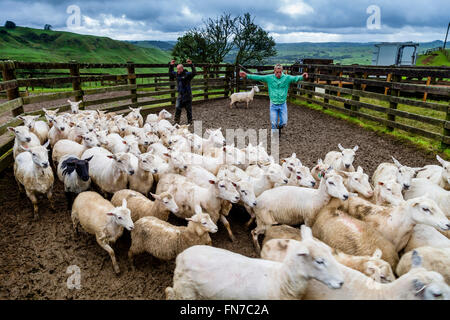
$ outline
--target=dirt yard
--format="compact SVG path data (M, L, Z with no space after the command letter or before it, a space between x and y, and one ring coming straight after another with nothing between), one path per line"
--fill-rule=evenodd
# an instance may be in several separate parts
M145 254L136 257L136 271L128 270L127 251L130 245L130 237L128 232L113 246L122 272L118 277L114 273L109 256L96 242L94 236L82 233L78 237L74 233L61 184L55 176L55 186L56 212L51 211L47 199L40 202L40 221L32 221L32 205L25 195L19 195L14 179L12 169L7 169L0 178L0 299L164 299L164 289L171 284L175 262L162 262ZM280 157L287 157L294 151L305 165L312 166L330 150L336 150L339 142L346 148L359 144L355 165L361 165L370 177L379 163L390 160L391 154L403 163L410 166L420 166L434 162L434 156L423 152L388 137L369 132L357 126L305 107L288 105L289 111L288 125L282 137L280 149ZM203 121L203 129L221 127L224 133L226 128L269 128L269 102L264 99L255 99L247 110L243 107L228 109L228 100L220 100L193 106L194 119ZM213 245L255 258L249 231L245 230L244 223L249 217L242 208L236 207L231 211L229 220L237 241L231 243L224 228L219 221L219 232L212 235ZM81 270L81 290L68 290L66 283L71 274L66 272L70 265L77 265ZM177 224L183 224L183 220L172 218L168 221ZM185 121L185 114L183 110L182 121Z

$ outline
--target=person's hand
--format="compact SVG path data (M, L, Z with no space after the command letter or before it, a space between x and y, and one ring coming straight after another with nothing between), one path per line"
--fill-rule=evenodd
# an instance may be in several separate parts
M304 80L308 79L308 72L307 74L306 72L302 74L303 79L306 79Z
M245 72L241 71L242 72L239 72L240 77L245 78L246 78L247 74Z
M189 59L187 59L186 62L188 64L192 64L192 61Z
M170 62L171 65L174 65L175 64L175 60L173 58Z

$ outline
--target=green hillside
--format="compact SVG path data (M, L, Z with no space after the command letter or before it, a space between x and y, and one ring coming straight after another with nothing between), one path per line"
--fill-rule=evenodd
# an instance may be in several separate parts
M73 59L85 63L122 63L128 61L132 61L142 63L167 63L170 59L168 53L157 48L144 48L122 41L114 40L109 38L78 34L69 32L51 31L22 27L17 27L14 29L7 29L0 26L0 59L11 59L20 61L35 62L66 62Z
M441 51L436 51L432 53L427 55L423 54L418 57L417 65L434 66L450 66L450 51L448 48L445 52Z

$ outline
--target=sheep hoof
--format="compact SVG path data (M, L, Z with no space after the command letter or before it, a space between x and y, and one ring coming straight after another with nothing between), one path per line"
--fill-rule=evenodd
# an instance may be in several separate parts
M229 237L230 241L233 242L236 240L235 236L232 234L230 234Z

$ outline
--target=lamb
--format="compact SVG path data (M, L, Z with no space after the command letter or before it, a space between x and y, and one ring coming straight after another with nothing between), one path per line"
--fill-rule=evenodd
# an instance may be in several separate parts
M89 189L91 182L89 175L89 162L93 156L84 160L79 159L79 156L71 154L67 154L59 158L60 162L57 167L57 175L59 179L64 184L64 188L69 210L73 203L73 195L78 194Z
M134 256L141 253L146 252L161 260L172 260L176 258L179 253L188 248L195 245L211 245L212 243L209 233L214 233L218 230L216 226L209 215L204 213L198 213L187 219L188 223L187 227L181 226L176 226L152 216L147 216L139 219L135 224L135 228L131 233L131 246L128 252L128 257L132 266Z
M64 117L64 116L60 115L62 116L57 116L53 118L51 118L52 120L53 125L49 131L48 138L50 142L51 147L53 148L57 141L68 138L68 126Z
M133 176L134 170L130 163L130 154L126 153L121 153L113 154L101 147L95 147L85 151L80 158L84 160L93 156L94 156L90 163L90 169L89 174L92 180L106 196L107 193L114 193L119 190L126 189L128 181L128 174Z
M391 282L395 280L395 277L389 264L385 261L381 259L382 251L377 248L372 256L355 256L346 254L333 248L333 255L338 262L346 266L361 272L378 282ZM276 226L273 226L267 230L263 243L263 247L261 253L261 258L277 261L282 261L284 258L288 247L292 241L301 241L301 234L299 229L286 225L280 225Z
M154 123L164 119L169 119L173 116L166 110L164 109L160 111L158 115L154 114L149 114L147 117L145 122L148 123Z
M262 259L251 258L223 249L207 246L194 246L187 249L178 255L174 274L173 287L166 287L166 299L192 299L251 300L262 299L267 300L276 299L280 300L295 299L301 299L308 286L310 279L317 279L333 289L339 289L343 286L342 276L338 264L331 254L330 248L313 239L309 228L303 227L301 236L304 240L290 247L283 262L279 262Z
M411 188L405 192L405 198L406 200L421 196L425 196L435 201L446 216L450 218L450 191L446 190L437 184L433 183L431 180L423 178L416 178L411 180Z
M50 128L53 126L53 121L52 121L54 117L56 117L59 110L59 108L54 110L47 110L46 108L42 108L43 112L44 110L45 117L47 121Z
M432 165L428 165L424 167L422 171L417 174L417 178L425 178L429 180L447 190L450 190L450 162L444 160L436 154L436 158L442 166Z
M256 228L251 231L255 248L259 254L260 248L258 240L258 235L263 234L268 227L276 223L294 225L304 222L308 226L313 226L317 213L330 201L333 196L347 201L349 194L343 184L343 180L341 176L328 172L320 183L319 189L313 189L290 186L283 186L264 191L257 199L257 204L253 209L257 224Z
M25 126L29 128L30 132L34 133L39 139L40 143L40 144L44 144L47 140L48 139L49 127L47 123L43 121L38 121L39 117L39 115L33 116L20 116L20 114L17 118L24 121L24 126Z
M132 166L133 166L134 174L129 176L128 180L130 189L137 191L147 196L153 185L153 174L157 174L157 168L153 165L154 156L148 152L144 154L137 155L137 157L130 153L130 158Z
M413 168L406 166L402 165L399 161L392 157L393 163L381 163L377 168L374 173L372 177L372 182L376 185L380 181L384 181L388 180L392 178L396 179L398 183L402 186L403 190L407 190L411 184L411 179L422 169L418 168Z
M392 177L386 177L386 180L379 180L376 185L374 189L374 194L372 199L368 199L373 203L378 205L389 206L395 206L399 205L404 202L404 198L402 192L402 186L397 182L395 178L391 176Z
M428 225L418 224L414 228L410 238L407 245L404 250L404 252L408 252L412 250L420 247L427 246L438 248L450 248L450 239L449 239L434 228Z
M371 255L378 247L382 252L382 259L389 263L394 270L399 260L397 251L392 243L381 235L381 233L369 225L365 222L352 217L340 210L326 205L318 214L317 218L312 228L313 235L331 247L350 255L361 256Z
M144 123L143 122L143 118L141 114L140 113L141 107L135 108L134 109L130 107L128 108L132 111L126 115L125 118L128 122L130 125L134 125L138 127L142 127Z
M220 180L210 181L210 187L206 188L195 184L185 177L177 174L164 174L157 184L156 195L169 190L173 186L173 193L175 201L180 208L180 210L176 215L181 218L185 218L190 217L196 213L201 213L203 208L210 216L215 224L220 219L225 226L232 242L234 237L229 224L225 216L229 213L229 207L226 201L233 203L237 203L240 198L238 193L231 182L227 180Z
M355 170L353 166L354 158L355 158L355 154L359 147L357 145L352 149L344 149L339 143L338 146L341 152L331 151L327 153L323 162L327 165L332 166L335 170L339 171L343 171L354 172Z
M179 210L177 205L174 200L171 189L158 195L154 194L151 194L155 200L154 202L150 200L142 194L133 190L126 189L115 192L110 202L117 207L121 203L123 199L127 199L127 206L131 212L131 217L134 222L145 216L154 216L163 221L167 221L170 212L176 214Z
M80 144L82 140L82 136L90 132L85 122L81 120L76 123L72 122L70 123L71 127L70 127L68 132L67 139L74 141Z
M364 174L362 167L358 166L357 170L354 172L350 172L342 171L337 173L344 175L345 179L344 180L344 184L349 192L357 193L361 195L366 198L371 198L374 194L369 182L369 178L367 174Z
M39 146L41 145L39 140L36 135L29 131L28 127L22 126L18 126L16 127L8 127L8 130L14 133L15 137L13 149L13 155L14 159L22 152L26 150L22 147L29 148Z
M109 201L105 199L98 193L90 191L86 191L79 194L74 201L72 208L71 216L74 229L78 234L78 225L80 224L87 233L95 235L97 242L103 249L107 251L110 256L116 274L120 274L120 269L116 261L114 250L111 247L123 233L124 228L132 232L134 225L131 219L130 211L127 207L127 202L124 198L120 207L114 207Z
M450 229L450 222L434 201L425 197L414 198L406 201L401 205L390 208L375 205L363 199L357 197L353 197L346 202L342 206L350 215L364 221L377 230L387 239L392 242L397 252L399 252L407 245L413 229L416 224L425 224L433 227L440 228L445 231Z
M259 92L260 91L258 87L259 86L253 86L250 92L239 92L233 93L230 97L231 101L230 102L230 108L237 102L246 102L248 109L248 105L250 101L253 101L254 96L255 92Z
M17 155L14 162L14 175L20 191L23 191L22 186L23 186L28 197L31 201L33 205L34 219L39 219L37 194L45 194L50 202L52 209L54 209L52 194L54 179L53 171L49 165L48 156L48 149L47 149L49 142L45 143L47 144L30 147L19 146L24 151Z
M283 174L285 174L289 181L288 180L287 186L295 186L315 188L316 182L314 178L311 174L309 167L303 166L300 161L300 165L296 166L286 165L283 163L284 167L282 166L283 170Z
M430 247L424 246L426 247L420 247L406 253L402 256L397 267L396 272L399 277L411 270L412 264L412 257L414 252L417 252L422 258L422 267L430 271L434 271L440 273L444 278L447 284L450 285L450 248L438 248Z
M104 147L107 149L111 152L114 153L125 152L125 153L130 151L130 147L126 141L119 134L115 133L110 133L112 134L107 135L106 140L107 138L107 145Z
M445 300L450 299L450 288L445 282L443 277L439 273L427 270L421 266L421 257L417 254L413 256L413 267L409 272L392 282L384 284L376 282L357 271L341 265L340 269L344 277L344 284L340 290L330 290L325 286L319 282L311 280L306 291L304 298L306 300L329 300L333 299L344 300L378 300L382 299L391 300Z
M62 157L69 154L73 155L78 158L82 157L83 152L90 148L95 147L100 147L100 143L97 139L96 133L91 132L82 136L82 145L76 142L68 139L62 139L57 142L54 146L52 152L52 159L55 166L57 166L59 162Z
M73 102L69 99L66 101L70 104L71 112L74 114L78 114L79 112L79 106L81 102L82 104L82 100L81 100L77 102Z

